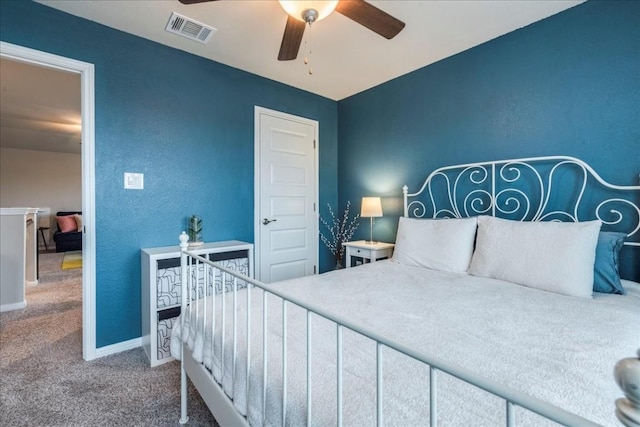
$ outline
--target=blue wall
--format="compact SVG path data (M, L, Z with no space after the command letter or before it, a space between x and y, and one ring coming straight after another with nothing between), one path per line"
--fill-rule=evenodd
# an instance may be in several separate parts
M590 1L559 14L339 102L339 159L340 205L350 199L359 210L361 196L382 195L385 218L378 220L375 229L377 239L391 241L395 239L397 220L402 211L401 188L405 183L415 192L432 169L451 164L534 156L557 155L575 156L591 164L607 181L622 185L637 185L640 171L640 1ZM626 263L628 271L635 270L636 280L640 279L640 250L635 250L634 261ZM356 235L364 239L368 234L368 224L364 219Z
M342 101L338 103L204 59L175 50L31 2L1 0L0 5L0 40L96 64L97 347L140 336L140 248L175 244L177 235L185 226L186 217L195 213L205 218L205 240L239 239L253 241L253 121L255 104L320 121L320 207L338 203L338 178L340 183L340 206L351 200L357 212L363 195L383 195L385 215L376 225L376 239L393 241L401 208L400 189L404 183L415 189L430 171L442 165L514 157L560 154L576 156L593 165L607 180L619 184L636 184L640 163L640 2L589 2L552 17ZM145 173L145 191L125 191L121 185L124 171ZM332 261L321 245L321 271L331 267ZM356 238L367 236L368 223L363 219Z
M32 2L3 0L0 4L0 37L4 41L95 64L96 90L96 163L97 347L140 337L140 248L175 245L188 216L198 213L204 220L204 241L235 239L253 242L254 105L262 106L320 121L320 205L337 203L337 102L324 98L78 18ZM123 172L141 172L145 174L145 191L123 190ZM330 254L321 246L321 269L331 267Z

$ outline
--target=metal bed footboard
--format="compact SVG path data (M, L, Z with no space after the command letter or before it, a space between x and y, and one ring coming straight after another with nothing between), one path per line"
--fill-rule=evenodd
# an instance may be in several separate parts
M187 251L186 235L181 237L182 307L181 323L183 327L186 314L191 310L198 310L198 304L190 304L199 293L193 291L202 277L207 288L206 280L219 272L224 283L231 276L233 283L233 317L227 320L223 297L220 318L211 320L222 322L222 372L224 376L225 326L226 321L233 321L231 342L233 367L236 363L238 284L247 284L245 296L250 307L252 286L263 290L262 349L263 362L262 371L262 419L263 425L266 417L265 402L269 379L267 375L267 354L269 350L267 338L267 303L269 294L282 299L283 352L282 369L282 420L284 426L287 414L287 360L286 355L287 305L293 304L306 310L307 380L307 426L312 424L311 411L313 400L313 385L311 379L312 340L311 315L319 316L335 323L337 332L336 353L336 395L337 399L336 412L337 425L341 427L343 418L342 395L342 332L345 327L376 342L376 419L378 427L384 425L384 389L382 348L387 347L429 366L430 426L436 427L438 414L437 399L437 380L439 370L505 400L505 426L515 426L514 408L519 406L557 423L570 426L597 426L597 424L538 399L503 385L456 365L408 347L390 338L353 323L348 319L289 296L258 281L221 266L207 259ZM181 348L182 355L181 398L181 423L187 423L187 387L183 344ZM203 323L203 332L207 316L215 316L215 313L207 313L207 298L216 298L205 291L200 296L204 301L205 312L196 318ZM246 401L249 408L250 357L246 357ZM216 387L220 387L209 370L201 369L209 376L208 380ZM250 333L246 333L247 355L251 346ZM250 324L251 310L247 309L247 329ZM201 265L205 266L202 273L200 268L192 268ZM201 377L195 383L203 395L197 382L202 382ZM222 406L230 407L227 401ZM231 369L233 376L236 369Z

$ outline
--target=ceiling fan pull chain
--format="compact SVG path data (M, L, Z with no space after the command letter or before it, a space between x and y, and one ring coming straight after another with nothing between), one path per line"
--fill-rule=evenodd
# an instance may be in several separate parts
M313 70L311 65L309 64L312 51L311 44L311 32L312 22L307 23L309 27L309 31L307 31L307 36L305 40L305 44L308 49L308 55L305 55L304 62L305 65L308 65L308 71L309 75L313 75Z

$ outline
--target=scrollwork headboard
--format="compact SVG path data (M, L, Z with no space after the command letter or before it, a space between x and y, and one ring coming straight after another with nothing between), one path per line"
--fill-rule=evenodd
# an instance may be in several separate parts
M598 219L603 223L603 230L624 232L628 235L624 245L640 247L640 186L622 186L610 184L600 177L588 164L576 158L564 156L551 156L493 161L442 167L432 172L417 192L409 193L407 185L403 187L405 217L434 218L457 218L481 215L487 215L524 221L582 221Z

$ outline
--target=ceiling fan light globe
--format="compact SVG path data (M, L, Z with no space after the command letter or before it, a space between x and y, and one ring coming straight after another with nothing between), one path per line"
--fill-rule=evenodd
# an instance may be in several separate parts
M311 22L316 22L321 20L333 12L338 4L338 0L327 1L327 0L308 1L304 0L279 0L281 7L292 17L303 22L308 22L304 14L309 10L313 10L317 12L317 17Z

